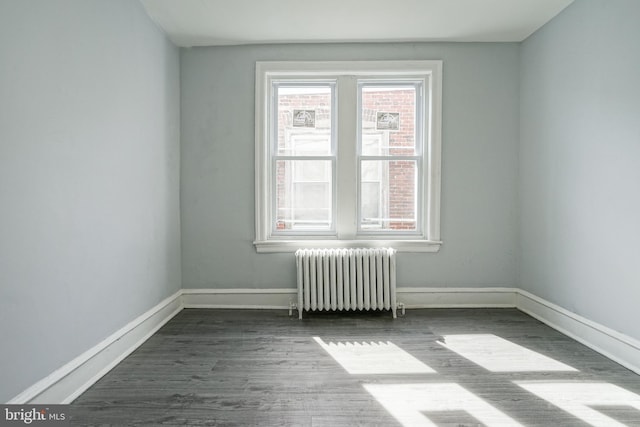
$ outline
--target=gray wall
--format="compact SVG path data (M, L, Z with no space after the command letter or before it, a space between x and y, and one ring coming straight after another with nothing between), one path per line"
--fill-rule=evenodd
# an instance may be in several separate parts
M255 46L186 49L181 51L181 112L182 116L181 195L183 288L295 288L295 268L292 254L257 254L252 244L254 233L254 96L255 60L341 60L440 59L444 60L442 236L444 244L438 254L398 254L398 286L515 286L517 275L517 194L518 77L519 48L517 44L406 44L297 45Z
M0 5L0 391L0 401L5 402L93 346L180 288L179 171L179 52L150 21L139 2L128 0L90 1L84 0L1 0Z
M523 288L580 315L640 340L640 144L640 24L640 3L636 0L579 0L523 43L521 54L521 132L520 155L521 256L520 283Z

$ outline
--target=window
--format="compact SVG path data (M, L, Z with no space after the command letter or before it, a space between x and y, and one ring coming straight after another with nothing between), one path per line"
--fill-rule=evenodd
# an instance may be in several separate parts
M257 62L256 67L256 238L255 245L259 252L292 251L301 247L392 246L401 251L438 251L439 245L441 75L442 61L365 61L361 62Z

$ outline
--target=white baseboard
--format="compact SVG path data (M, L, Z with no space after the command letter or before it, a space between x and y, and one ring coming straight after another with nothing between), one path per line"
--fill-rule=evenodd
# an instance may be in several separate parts
M397 301L404 303L406 308L418 308L499 307L515 307L515 298L517 290L513 288L419 288L397 287ZM288 309L291 303L297 303L297 289L286 288L282 289L183 289L183 303L186 308L225 308L258 309Z
M180 290L155 306L95 346L80 355L10 400L8 404L45 403L70 403L88 388L96 382L155 333L162 326L183 309Z
M297 289L183 289L182 295L184 308L218 308L241 309L289 309L290 302L297 302Z
M184 308L272 309L289 309L290 303L297 301L297 289L184 289L167 298L98 344L32 386L7 403L12 404L39 403L70 403L148 339L161 327ZM505 307L516 308L637 373L640 374L640 342L632 338L589 320L523 290L515 288L499 287L475 288L423 288L397 287L397 301L404 303L406 309L417 308L492 308Z
M516 307L520 310L579 342L636 373L640 375L640 342L635 339L594 322L523 290L518 290L516 300Z
M515 301L517 289L513 288L490 287L484 288L419 288L397 287L397 301L404 303L406 309L419 308L510 308L515 307Z

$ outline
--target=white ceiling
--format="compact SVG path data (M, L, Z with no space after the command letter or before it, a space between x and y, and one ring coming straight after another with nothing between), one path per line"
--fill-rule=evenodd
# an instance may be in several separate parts
M568 6L574 0L314 0L140 0L150 16L167 34L176 45L185 47L200 46L275 43L329 42L445 41L512 42L522 41Z

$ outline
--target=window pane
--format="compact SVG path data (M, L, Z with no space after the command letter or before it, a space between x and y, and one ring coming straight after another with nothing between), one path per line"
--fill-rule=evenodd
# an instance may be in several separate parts
M411 156L416 155L416 87L412 85L395 85L383 86L366 84L361 86L361 133L362 137L361 146L362 155L392 155L396 156L405 155ZM383 142L376 147L371 141L376 139Z
M331 155L331 122L332 86L303 86L299 87L283 86L276 86L277 92L277 155Z
M329 183L320 183L298 182L294 183L293 190L294 195L293 200L293 215L294 225L302 225L301 223L310 221L314 222L327 223L329 216L329 204L327 203L330 191Z
M382 169L383 163L379 162L371 161L366 161L361 163L361 181L364 182L370 181L377 182L381 182L382 178Z
M381 182L362 182L361 185L362 196L361 194L362 204L361 212L362 214L362 227L368 229L380 229L382 226L382 222L377 218L381 218L382 206L382 201Z
M308 160L304 161L292 161L294 177L293 178L294 182L329 182L331 174L331 162L322 160Z
M416 171L417 165L414 160L366 160L361 162L360 226L361 229L376 229L384 231L417 231Z
M375 156L383 155L383 147L385 147L385 152L386 154L388 144L386 136L388 136L383 133L363 133L362 136L361 147L362 155Z
M328 160L277 160L276 165L276 230L308 230L327 231L331 229L332 217L332 162Z

